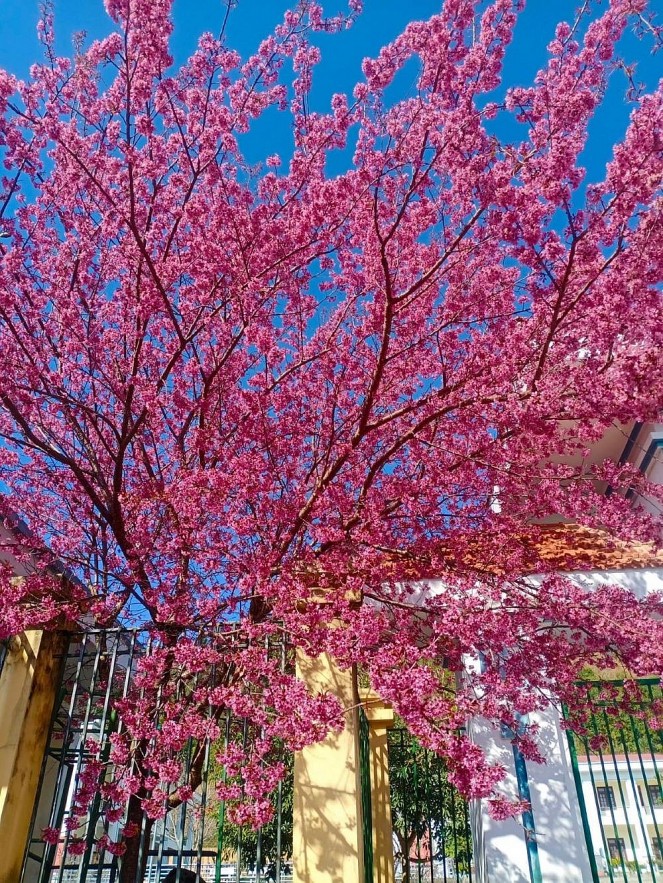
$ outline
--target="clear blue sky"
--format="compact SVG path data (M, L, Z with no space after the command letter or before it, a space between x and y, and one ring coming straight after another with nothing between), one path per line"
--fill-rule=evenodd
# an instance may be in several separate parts
M361 60L368 55L375 55L383 44L393 38L409 20L425 18L439 10L441 0L365 0L365 12L357 24L347 34L322 35L319 42L324 60L316 71L314 101L320 109L327 109L329 96L336 91L350 91L360 76ZM546 45L553 33L557 21L571 18L579 0L530 0L519 22L514 43L510 49L505 70L505 83L527 85L544 62ZM40 52L35 33L40 0L0 0L0 66L20 75L26 75L31 63L39 58ZM615 75L604 107L592 124L590 143L583 158L591 179L599 178L616 142L623 133L631 107L624 102L625 79ZM248 54L282 17L283 12L290 4L285 0L240 0L232 13L228 33L229 43L244 55ZM172 48L176 61L182 61L195 46L197 36L204 30L218 31L224 12L223 0L174 0L175 33ZM59 52L70 54L72 33L85 30L90 40L107 33L111 24L105 13L102 0L55 0ZM640 42L630 35L624 42L623 53L627 60L638 62L637 77L651 88L663 73L663 53L652 57L650 41ZM262 146L270 128L268 123L254 134L254 144ZM343 7L341 0L323 0L330 11ZM652 7L663 19L663 0L653 0ZM245 145L251 161L262 157L251 157L251 144Z

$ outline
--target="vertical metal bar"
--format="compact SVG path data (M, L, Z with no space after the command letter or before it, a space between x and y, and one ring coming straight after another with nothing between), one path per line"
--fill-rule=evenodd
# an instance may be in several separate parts
M71 736L73 713L75 707L85 651L85 637L81 641L76 668L65 726L62 737L62 745L57 759L58 769L54 791L54 799L49 817L49 827L56 827L61 830L60 810L65 810L70 784L71 767L65 761ZM38 883L43 883L50 878L52 866L59 847L49 844L44 852L39 877ZM66 680L66 667L68 658L75 658L75 654L66 653L65 668L62 678ZM63 807L58 806L58 797L62 797Z
M119 873L118 860L117 856L112 856L111 864L110 868L109 877L109 883L115 883Z
M207 798L210 758L210 739L206 737L205 748L205 754L203 762L203 773L201 795L200 833L196 848L196 874L201 877L202 865L202 857L205 829L205 825L207 802Z
M454 788L447 783L447 785L451 800L451 814L453 821L452 829L454 856L454 865L456 869L456 875L459 864L458 855L458 845L457 826L456 821L457 817L456 806L456 793Z
M145 861L147 871L151 874L152 866L151 846L155 836L158 823L154 822L151 829L148 833L148 819L144 812L141 819L141 826L137 865L137 874L140 874L140 869ZM147 851L147 860L144 856ZM139 883L135 879L134 883Z
M437 780L439 799L443 817L441 821L442 839L443 883L448 883L447 872L447 838L446 821L445 817L446 813L446 790L442 781L441 768L439 757L436 764L437 770ZM456 823L452 815L452 825ZM454 875L458 876L457 868Z
M419 883L421 883L421 858L420 823L421 813L420 815L419 786L419 773L417 760L415 753L413 767L413 785L415 805L414 810L414 826L416 845L417 877Z
M243 841L243 827L239 826L237 858L237 883L240 883ZM242 744L243 751L245 755L248 740L248 726L249 722L247 717L243 719Z
M592 883L599 883L599 874L594 851L582 784L579 768L575 741L576 735L570 730L566 731L573 777L580 809L582 826L586 844L592 877ZM588 747L585 743L585 747L593 792L596 796L596 791L594 783ZM604 837L604 847L607 855L607 844ZM600 822L600 811L599 813L599 824L603 835L603 828ZM565 718L568 712L564 709Z
M430 784L430 752L425 748L424 753L425 781L426 823L427 824L429 841L429 859L431 878L431 883L434 883L434 860L433 837L433 831L431 811Z
M125 671L125 675L121 693L121 697L125 699L128 694L136 649L137 637L137 632L135 629L128 633L131 635L130 640L128 654L127 665Z
M79 737L79 744L77 750L77 756L73 773L74 797L78 786L78 781L83 763L90 719L94 691L101 653L101 642L97 636L96 645L85 711ZM68 827L65 837L62 853L62 863L57 883L62 883L63 879L69 843L71 838L71 832ZM68 819L71 815L70 809L67 813ZM80 870L80 859L78 863Z
M217 843L217 853L215 867L215 883L221 883L221 869L223 850L225 819L225 799L220 801ZM226 715L225 740L225 747L227 748L230 738L230 711L226 710ZM227 777L225 766L222 772L222 781L225 782Z
M276 826L276 848L275 871L276 883L281 883L281 865L282 843L282 826L283 822L282 809L282 783L280 780L277 787Z
M144 649L139 641L140 632L137 630L132 630L131 635L129 653L129 657L125 671L122 689L121 698L124 699L129 695L133 673L133 669L136 656L140 657L150 653L152 638L148 633L147 644ZM148 840L148 848L149 846L149 836L147 833L147 819L144 813L141 819L141 824L137 866L137 875L145 859L145 841ZM119 732L122 732L123 726L120 722ZM143 691L141 690L140 696L143 697Z
M182 867L184 847L186 832L187 802L183 801L180 805L179 809L180 813L179 824L179 841L176 862L177 871L179 877L179 872ZM192 744L193 740L189 739L187 744L186 755L184 763L185 775L188 776L190 772L192 753Z
M649 844L649 838L642 815L642 807L638 797L638 791L632 769L630 756L624 736L623 727L619 727L619 734L627 766L629 778L634 798L636 804L635 808L647 856L648 862L654 883L656 879L655 869L653 864L651 852ZM638 749L638 754L643 775L645 786L647 781L642 764L642 759ZM632 727L633 721L630 715L628 715ZM625 813L627 820L629 816Z
M404 838L405 848L403 858L403 863L406 877L410 881L410 864L409 831L408 817L409 797L409 789L405 789L403 804L404 808ZM405 752L405 745L404 732L401 728L400 735L400 744L402 763L405 764L407 760Z
M542 879L534 819L531 804L531 798L526 763L515 739L512 739L512 746L518 790L520 799L526 801L530 808L525 810L522 814L523 827L525 835L528 861L531 883L542 883Z
M643 720L643 727L647 742L651 758L652 767L656 780L656 785L661 801L661 805L663 805L663 785L660 774L658 764L656 759L651 730L647 722ZM663 857L663 841L658 824L656 813L656 808L652 800L648 776L644 774L644 781L657 840L658 853ZM638 751L640 757L640 749L637 732L631 717L631 723ZM649 703L650 705L654 700L651 684L647 684ZM653 876L654 883L656 883L657 877Z
M418 756L415 761L415 812L417 823L417 836L416 840L417 858L417 873L418 883L423 883L422 850L422 838L425 846L425 826L422 832L422 827L424 824L424 814L422 809L421 778L421 761Z
M629 820L624 791L619 773L618 765L612 737L611 724L604 705L603 710L603 717L607 732L608 740L609 745L618 788L622 802L630 846L636 863L636 871L638 883L642 883L642 878L639 865L636 858L636 852L632 829ZM622 866L626 872L625 857L621 856ZM615 827L617 839L619 843L619 836Z
M136 874L137 878L133 883L143 883L138 879L142 865L149 860L158 827L156 822L150 823L144 811L141 820L141 827ZM160 879L163 856L163 837L160 837L157 861L157 879ZM149 632L144 650L139 656L146 658L151 654L154 640L151 632ZM131 670L128 670L125 682L125 696L129 689ZM144 690L142 686L139 695L140 699L144 699ZM157 701L160 694L157 693ZM158 711L154 711L157 716Z
M373 883L373 849L372 802L371 798L369 726L364 709L360 706L358 711L360 792L361 805L364 872L366 883Z
M465 851L467 863L468 883L472 883L472 863L473 859L472 842L469 813L469 804L464 799L464 829Z
M608 780L602 749L600 743L597 750L603 778L604 785L608 799L609 809L611 816L613 829L615 837L618 837L618 831L613 803L610 793L610 786ZM611 878L613 880L611 855L608 847L607 840L604 833L604 838L606 845L606 860ZM590 718L592 722L595 734L600 740L596 716L593 712ZM603 823L598 795L598 791L596 791L596 797L600 824L603 833ZM624 883L628 883L625 866L622 859L620 862ZM590 762L590 771L591 769L591 760Z
M263 826L261 825L258 829L256 836L255 874L256 879L256 883L262 883L262 875L263 859L262 850ZM270 636L266 635L264 643L265 662L269 663L270 655ZM261 737L264 737L264 728L261 728ZM260 766L264 766L264 761L262 761Z
M153 824L152 835L157 852L157 878L160 880L163 868L164 846L167 834L166 821L167 817L165 816ZM161 827L161 836L158 836L159 826ZM144 813L144 822L146 818Z
M137 868L137 876L144 864L149 864L151 872L153 865L151 860L156 852L156 879L160 880L162 875L165 843L167 832L167 814L157 821L150 821L143 810L141 822L141 830ZM147 659L151 654L156 640L151 632L147 636L147 641L141 656ZM157 728L159 724L159 704L162 694L162 687L160 686L157 691L154 713L154 724ZM144 690L142 687L139 695L142 700L144 696ZM137 877L135 883L144 883Z
M108 679L104 695L104 700L99 728L99 737L97 757L106 764L110 754L110 735L106 731L117 653L118 643L117 639L113 645L109 667ZM91 809L87 841L87 849L81 867L81 879L86 880L91 859L91 855L96 835L96 827L100 816L101 800L101 788L95 796ZM105 852L99 854L96 881L100 883ZM99 635L99 644L105 643L106 637Z
M105 726L103 730L105 742L101 755L102 761L107 764L111 748L110 735L115 728L117 718L116 714L113 710L109 719L109 732L105 734ZM99 855L96 879L96 883L102 883L102 874L105 862L106 851L104 849ZM97 820L100 815L100 811L101 793L99 792L95 798L95 816ZM87 867L82 875L84 880L87 872Z
M280 780L277 787L276 826L276 844L275 875L276 883L281 883L281 867L282 845L282 812L283 784ZM286 644L285 635L281 633L279 646L280 654L280 671L282 675L286 672ZM280 750L284 751L283 746Z
M262 852L262 827L258 829L256 844L256 863L255 867L256 873L256 883L261 883L262 879L262 867L263 863Z

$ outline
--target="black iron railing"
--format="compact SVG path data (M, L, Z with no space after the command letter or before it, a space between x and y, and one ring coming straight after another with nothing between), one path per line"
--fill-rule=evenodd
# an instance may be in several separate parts
M434 753L426 749L404 728L399 727L389 731L389 765L392 819L394 836L396 881L400 883L473 883L473 856L468 804L449 782L444 761Z
M117 629L72 635L63 663L63 675L49 733L21 883L120 883L120 859L98 845L100 835L109 829L100 793L92 800L72 832L67 825L82 774L91 761L101 761L104 779L114 774L110 762L111 736L122 726L113 708L116 702L131 695L138 661L151 652L151 638L147 632ZM160 883L174 869L193 871L204 883L285 882L291 880L292 818L292 757L282 753L289 774L277 791L274 821L258 832L231 824L223 802L216 797L215 784L225 774L215 759L230 740L247 743L258 735L252 722L223 713L220 739L208 745L191 739L179 756L185 779L195 758L202 759L201 782L190 801L184 802L153 823L142 814L139 857L132 883ZM279 653L286 665L285 649L266 647L266 652ZM55 842L45 842L41 832L48 827ZM119 829L127 819L113 823Z
M580 686L586 693L586 705L593 710L584 727L568 730L571 757L594 882L619 883L663 883L663 732L654 722L660 712L655 706L661 703L661 689L657 680L642 680L635 686L616 681L609 683L587 682Z

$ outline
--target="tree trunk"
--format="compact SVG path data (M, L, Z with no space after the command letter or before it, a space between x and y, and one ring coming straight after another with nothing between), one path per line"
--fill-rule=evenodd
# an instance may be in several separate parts
M397 830L395 832L397 837L402 859L402 868L403 870L402 883L410 883L411 879L410 868L410 863L409 852L411 844L411 838L403 835Z
M143 828L143 816L142 803L139 797L132 795L129 801L127 815L127 823L134 823L139 829L138 833L126 841L127 848L120 861L120 873L118 883L142 883L145 877L153 820L146 817ZM144 844L143 848L141 856L141 844Z

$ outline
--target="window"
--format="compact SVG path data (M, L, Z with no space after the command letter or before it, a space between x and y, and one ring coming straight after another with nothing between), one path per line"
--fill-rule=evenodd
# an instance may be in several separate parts
M609 786L597 787L596 790L598 803L600 810L604 811L616 807L616 804L613 787Z
M619 860L625 858L625 842L623 838L607 838L607 845L610 858Z
M647 789L650 801L653 806L663 806L663 788L658 784L654 785L648 784Z
M661 862L663 859L663 839L654 837L652 839L652 845L654 858L657 862Z

